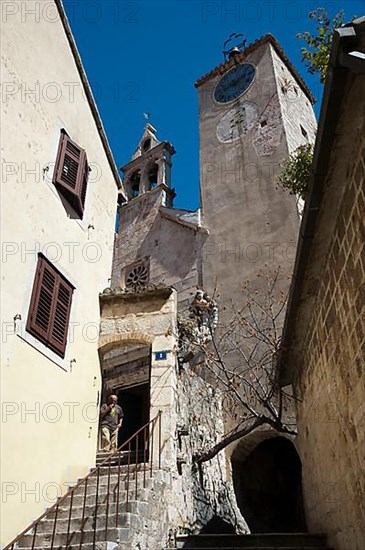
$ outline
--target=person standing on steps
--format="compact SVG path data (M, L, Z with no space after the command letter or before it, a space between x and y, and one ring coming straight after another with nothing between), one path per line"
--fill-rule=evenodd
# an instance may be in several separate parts
M124 414L122 408L117 403L118 399L116 395L115 394L108 396L107 404L102 405L100 413L101 421L101 450L104 452L110 452L114 453L117 449L118 433L119 429L122 425Z

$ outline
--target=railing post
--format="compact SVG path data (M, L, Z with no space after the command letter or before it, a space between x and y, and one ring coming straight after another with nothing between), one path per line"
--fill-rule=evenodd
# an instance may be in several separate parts
M119 506L120 480L120 459L121 451L119 451L118 454L118 474L117 489L117 493L116 512L116 527L118 527L118 520Z
M144 430L143 452L143 462L144 460L143 469L143 488L147 487L146 486L146 441L147 441L146 437L146 433L147 427L145 427Z
M79 550L81 550L82 545L83 541L84 533L84 525L85 511L86 501L88 482L88 478L86 478L85 481L85 486L83 502L83 506L82 517L81 526L80 539Z
M131 445L131 441L129 441L128 448L128 454L127 473L127 496L126 503L128 507L129 498L129 494L130 478L130 463Z
M68 545L69 541L69 536L71 520L72 513L72 509L73 501L74 491L72 491L70 497L70 507L68 521L67 533L66 542L66 550L67 550Z
M98 502L99 482L100 472L100 468L98 465L97 470L97 481L96 488L95 503L94 522L93 542L93 550L95 550L96 538L97 517Z
M162 423L161 422L161 411L159 411L158 421L159 427L159 458L158 456L159 463L159 469L161 469L161 447L162 449L161 441L162 437L161 430Z
M150 462L150 477L152 477L153 469L153 464L154 446L154 434L156 422L156 419L154 419L152 423L151 439L151 443Z
M55 511L55 516L53 530L51 544L51 550L53 550L55 536L57 520L58 516L58 510L59 506L57 503Z
M108 476L107 493L106 512L105 532L105 538L107 538L108 519L109 511L109 500L110 480L110 476L111 460L111 456L109 459L108 472Z
M139 435L137 432L136 439L136 455L135 474L135 499L137 499L138 481L138 447L139 439Z
M34 527L34 530L32 544L32 550L34 550L36 536L38 525L38 523L36 523ZM13 546L15 545L12 545L11 550L13 550Z

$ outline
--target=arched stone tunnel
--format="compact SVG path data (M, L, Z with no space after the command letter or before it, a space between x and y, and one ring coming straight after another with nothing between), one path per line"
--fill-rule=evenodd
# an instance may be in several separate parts
M252 533L279 532L305 532L306 528L302 493L301 474L301 461L293 443L287 438L278 436L272 432L259 432L252 438L245 438L236 448L231 457L233 480L237 503Z

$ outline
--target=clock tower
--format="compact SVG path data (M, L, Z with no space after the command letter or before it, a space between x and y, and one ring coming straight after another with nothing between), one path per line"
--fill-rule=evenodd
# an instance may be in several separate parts
M219 287L221 304L242 299L241 284L244 280L258 281L257 274L261 269L272 271L281 266L281 286L288 286L288 278L292 272L300 220L296 198L277 188L275 179L280 170L280 165L298 146L315 141L316 122L312 106L314 100L309 90L273 36L267 35L245 48L231 48L225 61L196 82L199 95L200 133L200 166L202 223L210 231L202 252L202 280L204 288L208 293Z

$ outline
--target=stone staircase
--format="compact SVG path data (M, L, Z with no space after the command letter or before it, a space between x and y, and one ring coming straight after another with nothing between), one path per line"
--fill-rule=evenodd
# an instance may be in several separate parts
M262 534L240 535L225 534L181 535L177 537L175 549L194 549L217 550L223 549L230 550L236 550L240 549L253 550L331 550L327 545L325 535L318 534L296 533L276 533L274 534Z
M108 466L100 466L100 470L97 500L97 476L88 478L87 495L84 508L84 498L85 486L83 485L75 489L74 493L61 502L58 508L56 527L54 522L56 511L52 511L38 523L34 540L34 528L22 537L14 546L14 550L31 550L34 541L33 550L51 550L53 537L53 550L93 550L109 550L117 545L119 550L131 550L136 548L135 543L136 538L141 541L142 546L148 538L147 529L153 527L153 512L154 502L159 499L162 486L169 483L169 475L163 470L153 470L152 475L148 464L140 464L121 465L119 480L119 501L117 513L117 502L118 468L115 464L110 467L110 475ZM107 455L103 454L97 456L97 465L104 461ZM109 499L108 496L108 476L109 478ZM72 505L70 514L71 497Z
M141 463L133 464L133 456L127 453L120 456L119 491L118 498L118 467L116 458L112 460L110 466L102 464L106 457L105 453L98 455L99 481L95 475L88 478L86 497L84 482L58 504L58 508L51 511L15 543L5 548L12 550L167 550L194 549L217 550L236 550L244 548L248 550L331 550L327 545L325 535L300 533L294 534L268 534L246 535L219 534L185 535L177 536L174 548L163 547L163 541L168 531L168 517L163 517L163 511L167 509L163 494L166 488L171 488L169 473L161 469L151 470L148 464ZM152 541L160 541L157 548Z

